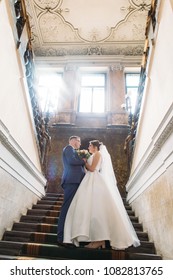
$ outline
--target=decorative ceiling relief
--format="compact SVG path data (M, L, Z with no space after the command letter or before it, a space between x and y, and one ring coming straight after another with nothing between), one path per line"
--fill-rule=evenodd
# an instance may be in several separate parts
M63 1L61 0L35 0L31 1L34 2L36 6L37 6L43 10L46 10L44 9L48 8L52 10L56 9L58 7L62 4Z
M147 13L146 11L142 13L133 13L129 16L127 21L120 24L117 30L113 30L112 34L108 40L109 41L140 41L145 39L145 28Z
M97 46L91 47L93 46L68 46L65 48L52 47L48 48L49 47L36 48L35 51L35 55L43 57L44 56L81 56L90 55L119 56L142 56L144 47L142 43L134 45L136 44L131 45L129 42L129 44L125 44L109 45L105 45L101 48L100 46L96 47Z
M150 7L150 0L95 0L29 0L25 0L26 4L26 9L28 14L31 27L33 49L36 56L61 56L92 55L102 56L103 55L141 55L143 50L143 46L145 35L146 20L148 11Z
M40 17L39 21L40 29L42 36L43 43L50 43L48 42L55 43L65 43L70 41L75 42L80 42L80 40L76 34L75 33L75 32L68 24L64 23L62 19L58 16L49 12L45 13L47 14L42 14Z

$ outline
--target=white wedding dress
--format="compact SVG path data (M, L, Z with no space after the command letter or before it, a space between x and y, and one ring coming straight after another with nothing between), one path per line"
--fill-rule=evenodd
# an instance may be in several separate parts
M64 231L64 243L73 243L77 246L79 246L79 242L87 242L94 241L109 240L110 244L113 249L124 249L132 245L136 247L140 245L140 242L125 209L124 205L116 184L116 180L114 174L112 174L113 170L112 166L107 165L103 168L104 164L103 153L101 153L101 157L94 172L87 171L87 172L80 185L76 193L70 206L66 217ZM88 161L91 165L93 156L91 156ZM107 172L107 174L103 173Z

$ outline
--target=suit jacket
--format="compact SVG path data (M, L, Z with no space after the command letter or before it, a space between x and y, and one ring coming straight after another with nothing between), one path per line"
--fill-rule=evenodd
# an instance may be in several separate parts
M62 185L65 183L80 183L82 180L85 174L84 168L85 162L81 159L79 157L77 153L73 147L69 145L63 149L63 169L64 167L61 184Z

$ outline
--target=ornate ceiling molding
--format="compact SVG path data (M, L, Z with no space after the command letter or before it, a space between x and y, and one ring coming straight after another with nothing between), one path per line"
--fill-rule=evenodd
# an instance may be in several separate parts
M120 53L124 55L136 55L142 54L141 48L143 47L145 36L145 30L147 14L150 7L150 0L115 0L102 0L101 5L99 0L78 1L74 0L25 0L31 28L33 49L36 56L41 56L92 55L119 55Z
M35 55L38 56L74 56L79 55L77 56L92 55L116 55L137 56L142 56L143 52L143 44L141 43L142 44L130 45L132 44L127 45L123 44L112 46L111 45L107 46L101 48L100 46L74 46L60 47L56 46L52 47L48 47L36 48L35 51Z

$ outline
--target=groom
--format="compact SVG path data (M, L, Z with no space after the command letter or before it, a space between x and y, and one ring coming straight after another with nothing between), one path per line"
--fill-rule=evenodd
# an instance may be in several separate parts
M57 242L59 246L67 247L71 245L63 243L63 235L65 220L68 209L75 194L85 174L84 167L86 160L86 159L80 159L76 151L76 150L80 148L81 144L81 142L80 137L76 136L71 136L69 139L69 145L66 146L63 150L63 169L64 167L62 178L61 185L64 191L64 201L61 210L58 222L58 239L57 237L58 242Z

